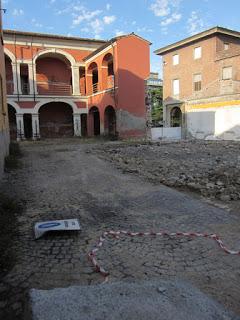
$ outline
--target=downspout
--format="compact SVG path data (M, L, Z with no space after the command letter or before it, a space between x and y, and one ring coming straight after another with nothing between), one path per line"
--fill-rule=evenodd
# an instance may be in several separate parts
M116 64L115 63L115 49L113 43L115 42L111 41L111 45L113 53L113 65L114 75L114 79L113 77L114 83L112 84L114 84L113 88L114 94L114 101L116 109L116 113L117 115L118 105L116 94L116 74L115 70L116 72L115 68ZM117 131L116 132L117 138L119 134L119 130Z
M14 45L15 57L16 71L15 70L16 74L16 78L17 90L17 97L18 101L20 101L19 92L19 88L18 77L18 73L17 58L16 43L16 32L14 35Z
M32 45L33 41L33 35L31 38L31 54L32 60L31 58L32 62L32 76L33 82L32 80L33 86L33 96L34 102L36 101L36 97L35 86L35 81L34 68L33 53L33 49Z

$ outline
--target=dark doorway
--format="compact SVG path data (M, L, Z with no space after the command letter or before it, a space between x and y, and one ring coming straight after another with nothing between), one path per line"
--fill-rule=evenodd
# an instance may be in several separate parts
M24 114L23 116L24 124L24 128L25 138L28 139L32 139L32 115L30 114Z
M104 113L104 124L105 134L111 136L115 136L116 134L116 114L114 108L111 106L107 106Z
M81 117L81 134L83 137L87 136L87 114L82 114Z
M14 107L12 107L9 103L8 105L8 113L9 123L10 135L10 139L12 140L16 140L17 138L17 133L16 116L16 111Z
M91 135L97 136L100 135L100 115L99 111L97 107L92 107L89 112L90 120L91 123L90 134Z
M74 132L73 125L73 115L72 107L66 103L62 102L51 102L42 106L39 111L39 116L40 134L42 138L53 138L68 137L72 137Z

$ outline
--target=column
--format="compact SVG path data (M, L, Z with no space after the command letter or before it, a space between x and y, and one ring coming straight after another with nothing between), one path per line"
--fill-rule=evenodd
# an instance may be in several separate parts
M80 83L79 79L80 81L79 67L77 66L73 66L71 67L72 69L72 91L73 95L80 95Z
M18 141L26 139L25 138L24 127L24 123L23 114L18 114L17 112L16 116L17 132L17 139Z
M35 140L40 139L40 135L39 122L39 115L38 113L36 114L32 114L32 139Z
M37 90L36 73L36 64L29 63L28 65L28 69L29 85L29 93L30 95L37 94Z
M73 114L74 130L74 136L76 136L80 137L81 135L81 114L77 114L75 113Z
M12 67L13 81L13 94L17 94L18 93L17 86L17 65L16 63L12 63Z

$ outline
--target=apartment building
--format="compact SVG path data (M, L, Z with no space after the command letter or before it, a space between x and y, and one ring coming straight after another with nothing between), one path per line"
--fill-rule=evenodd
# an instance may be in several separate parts
M149 75L149 42L134 34L117 37L107 41L18 31L4 30L6 75L7 85L7 98L11 139L32 139L79 136L116 135L121 137L144 136L146 131L146 115L144 81Z
M7 155L8 155L9 147L9 135L8 118L7 114L6 93L5 67L4 58L3 40L2 25L2 13L1 0L0 1L0 179L1 177L3 172L4 166L4 160Z
M155 51L156 54L162 56L163 64L163 81L164 121L165 127L181 127L182 137L186 137L204 139L240 139L240 32L235 31L220 27L215 27Z

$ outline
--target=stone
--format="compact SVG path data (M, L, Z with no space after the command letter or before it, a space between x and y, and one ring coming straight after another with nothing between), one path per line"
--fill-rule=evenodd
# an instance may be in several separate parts
M156 280L154 281L144 281L131 283L127 282L117 282L103 285L79 286L49 290L41 290L31 289L29 303L25 313L24 320L91 320L95 319L102 320L157 320L216 320L240 320L229 312L221 305L194 287L189 283L177 280L173 281ZM165 295L159 294L159 289Z

